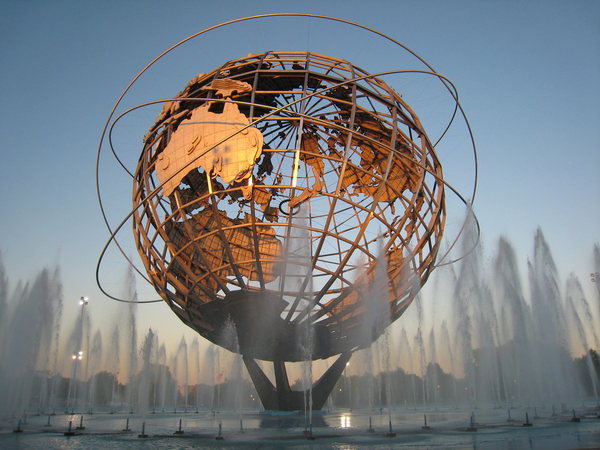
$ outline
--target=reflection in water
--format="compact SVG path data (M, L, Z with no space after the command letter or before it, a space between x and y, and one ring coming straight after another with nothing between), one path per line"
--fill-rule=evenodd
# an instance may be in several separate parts
M302 428L308 425L303 413L300 415L295 414L293 415L258 415L259 428L276 428L281 429ZM317 414L313 414L312 422L313 428L325 428L330 426L326 421L324 415ZM350 423L348 419L348 424Z
M350 428L351 426L351 416L349 415L341 415L340 418L340 424L341 428Z

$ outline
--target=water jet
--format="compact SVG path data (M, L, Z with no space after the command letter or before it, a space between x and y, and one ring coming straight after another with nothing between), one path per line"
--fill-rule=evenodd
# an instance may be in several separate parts
M184 431L182 429L182 419L179 419L179 429L174 432L173 434L177 434L180 435L184 434Z
M389 424L389 431L383 435L385 436L383 437L396 437L396 433L392 431L392 423L390 419Z
M148 436L149 435L145 433L145 422L143 422L142 426L142 430L141 434L138 435L138 438L147 438Z
M64 435L67 436L71 436L75 435L75 433L72 429L72 421L69 421L69 423L68 430L64 432Z
M573 408L573 417L569 420L572 422L580 422L580 418L576 416L575 410Z
M372 426L372 423L371 416L369 416L369 429L368 427L367 432L372 433L376 432L375 431Z
M508 417L507 422L515 422L516 420L511 418L511 413L510 409L506 410L508 411Z
M21 427L21 419L19 419L17 428L12 430L15 433L22 433L23 431L23 429Z
M424 426L423 424L422 429L426 430L430 430L433 428L429 426L427 424L427 418L425 413L424 415Z
M218 434L215 438L215 440L222 440L225 438L222 435L222 425L221 421L219 421L218 428Z
M477 428L476 428L473 415L471 415L470 420L470 427L469 427L465 430L468 432L476 432L477 430Z

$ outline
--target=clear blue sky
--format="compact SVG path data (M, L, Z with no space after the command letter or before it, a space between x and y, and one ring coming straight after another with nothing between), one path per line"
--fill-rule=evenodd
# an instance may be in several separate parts
M592 245L600 240L600 1L303 1L171 1L107 1L101 2L4 0L0 20L0 249L11 283L32 278L42 267L61 264L66 302L76 301L82 294L91 297L100 316L115 306L96 289L95 264L108 236L100 214L95 189L95 159L102 128L117 98L137 73L156 56L185 37L215 24L250 15L279 12L300 12L324 14L360 23L389 35L422 56L433 68L454 82L474 133L479 155L479 189L474 205L482 227L486 253L492 255L499 236L504 234L515 244L523 270L533 248L533 234L539 224L552 248L563 281L572 270L578 274L587 292L591 292L590 280ZM185 53L176 53L141 84L148 94L133 91L130 106L140 99L154 100L174 95L193 77L231 59L245 56L249 51L286 50L291 41L302 50L327 49L331 56L357 58L359 65L369 72L395 67L396 54L386 44L345 28L309 20L254 23L231 29L233 33L216 33L201 39ZM131 196L129 180L106 160L104 184L114 223L127 212ZM140 330L152 325L164 340L169 327L178 327L173 341L179 341L183 327L162 304L142 308ZM464 193L472 176L465 141L456 140L457 166L448 170ZM121 137L126 159L134 163L141 149L142 135L133 127ZM121 273L124 265L111 258L106 270ZM153 120L154 111L134 116L134 120ZM122 237L133 251L129 226ZM425 110L432 105L417 100L417 105Z

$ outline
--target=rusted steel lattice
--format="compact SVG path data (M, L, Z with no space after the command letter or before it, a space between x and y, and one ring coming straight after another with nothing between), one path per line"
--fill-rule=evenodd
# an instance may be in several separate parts
M441 166L420 120L397 93L383 81L346 61L322 55L298 52L269 52L231 61L211 72L194 78L176 98L168 102L147 135L134 180L134 228L138 249L156 290L185 323L211 341L249 357L267 360L297 361L307 359L298 338L308 324L313 332L310 359L319 359L369 346L406 309L433 268L445 222L444 189ZM238 333L238 343L227 342L224 327L231 318Z

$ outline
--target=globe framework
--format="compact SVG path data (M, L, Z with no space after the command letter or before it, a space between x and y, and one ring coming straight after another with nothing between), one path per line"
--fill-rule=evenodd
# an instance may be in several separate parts
M278 388L265 385L261 399L271 396L272 409L294 409L301 400L292 401L285 373L285 362L321 359L341 355L331 369L329 384L338 377L353 351L369 346L403 313L431 273L443 233L445 218L444 187L441 164L419 119L398 93L382 80L343 60L307 52L267 52L228 62L211 72L194 77L180 94L167 103L146 136L134 179L134 231L137 247L154 287L184 323L215 344L242 354L257 388L267 381L254 360L274 361ZM276 391L287 391L288 401Z

